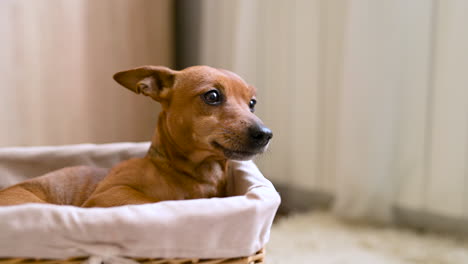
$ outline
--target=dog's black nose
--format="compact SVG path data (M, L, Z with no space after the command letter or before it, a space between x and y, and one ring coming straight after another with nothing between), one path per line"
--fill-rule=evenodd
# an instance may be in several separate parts
M254 125L249 128L249 133L253 147L263 147L268 144L269 140L271 139L273 135L271 130L268 128L262 125Z

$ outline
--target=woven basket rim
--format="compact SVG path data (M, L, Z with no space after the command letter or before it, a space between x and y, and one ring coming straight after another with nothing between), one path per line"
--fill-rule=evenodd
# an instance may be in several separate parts
M173 258L169 259L161 258L156 259L152 258L127 258L139 263L144 264L247 264L256 263L260 264L264 263L265 253L265 249L261 249L261 250L254 254L250 256L230 258L197 259L195 258ZM80 264L85 262L89 257L76 257L78 258L58 259L48 259L26 258L0 258L0 264Z

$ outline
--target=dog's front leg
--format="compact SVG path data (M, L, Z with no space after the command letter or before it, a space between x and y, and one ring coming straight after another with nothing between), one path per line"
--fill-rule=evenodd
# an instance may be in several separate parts
M104 191L93 194L90 197L81 207L109 207L125 205L136 204L141 204L158 202L158 200L151 198L144 194L128 186L121 185L112 187Z

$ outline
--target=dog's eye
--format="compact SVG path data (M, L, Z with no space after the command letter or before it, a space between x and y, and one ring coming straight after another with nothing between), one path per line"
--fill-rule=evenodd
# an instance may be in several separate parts
M257 102L255 99L251 99L253 100L250 100L249 105L249 109L250 107L251 112L254 112L255 108L255 106Z
M216 105L220 104L222 99L220 94L219 91L215 90L211 90L207 92L202 96L202 97L205 102L206 103L210 105Z

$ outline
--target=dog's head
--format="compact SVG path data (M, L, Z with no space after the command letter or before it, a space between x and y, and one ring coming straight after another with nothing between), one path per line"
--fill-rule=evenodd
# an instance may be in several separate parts
M165 67L155 66L144 66L138 68L116 73L113 78L123 86L137 93L141 93L148 96L161 103L166 119L165 125L168 133L178 148L190 155L209 155L228 159L247 160L265 151L273 134L254 113L256 101L256 92L254 87L249 85L237 75L226 70L212 68L207 66L194 66L178 72Z

